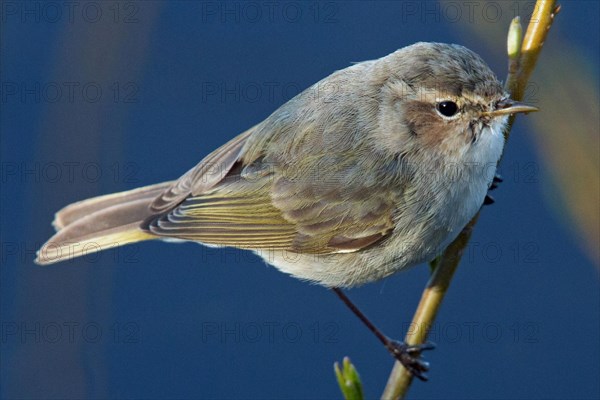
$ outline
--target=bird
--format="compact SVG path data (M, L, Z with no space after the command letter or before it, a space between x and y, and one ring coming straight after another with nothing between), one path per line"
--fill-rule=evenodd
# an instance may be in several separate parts
M338 290L380 280L398 271L434 259L454 239L482 205L492 183L504 144L503 132L510 114L533 112L537 108L512 100L482 57L461 45L421 42L400 49L382 58L353 64L317 82L275 110L270 116L213 151L178 179L76 202L56 212L53 224L57 232L39 249L35 263L46 265L122 245L149 240L179 240L251 250L279 270L300 279ZM171 161L158 159L157 166Z

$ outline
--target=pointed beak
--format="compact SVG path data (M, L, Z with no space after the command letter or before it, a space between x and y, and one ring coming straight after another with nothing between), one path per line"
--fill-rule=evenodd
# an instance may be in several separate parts
M496 105L495 110L483 113L485 115L494 117L504 115L519 113L526 113L539 111L540 110L536 107L531 106L524 103L518 102L508 98L499 101Z

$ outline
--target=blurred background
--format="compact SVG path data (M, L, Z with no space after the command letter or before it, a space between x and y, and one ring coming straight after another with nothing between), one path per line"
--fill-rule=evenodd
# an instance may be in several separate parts
M482 55L502 80L506 76L505 36L510 19L519 14L526 23L535 2L501 1L254 2L178 1L87 2L5 1L1 2L1 117L1 278L1 398L340 398L331 365L349 355L362 377L367 397L380 396L394 360L331 292L284 276L246 251L208 249L197 245L147 242L47 267L33 265L35 249L51 235L53 212L76 200L177 178L213 149L261 120L294 95L334 71L358 61L377 58L420 40L461 43ZM600 398L599 173L599 2L566 1L550 33L525 98L543 111L517 119L500 169L505 181L494 194L496 205L485 207L430 337L439 347L426 355L432 366L429 383L414 382L410 398L552 398ZM428 267L420 266L382 281L349 291L349 295L388 335L403 338L428 277Z

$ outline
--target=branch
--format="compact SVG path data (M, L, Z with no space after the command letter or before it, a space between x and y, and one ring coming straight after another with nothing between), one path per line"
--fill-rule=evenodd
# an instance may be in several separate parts
M555 16L560 9L555 0L537 0L526 34L521 46L519 46L520 38L519 30L520 26L518 19L513 20L508 38L509 72L505 86L512 99L519 101L523 98L525 87L535 67L539 55ZM425 342L429 329L434 321L458 264L470 238L473 229L479 217L479 211L457 237L448 247L439 259L433 263L433 272L422 296L405 339L407 344L420 344ZM404 398L412 382L412 375L397 361L392 370L382 396L383 399L391 399ZM508 139L515 115L509 118L509 123L505 132L505 138Z

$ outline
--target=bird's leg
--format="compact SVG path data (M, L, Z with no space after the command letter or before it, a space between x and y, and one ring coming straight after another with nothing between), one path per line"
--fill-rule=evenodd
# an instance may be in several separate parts
M497 173L494 177L492 182L489 188L489 192L499 187L499 184L503 181L502 177L498 174ZM488 194L486 194L483 205L490 205L494 203L495 201L493 197Z
M421 352L425 350L430 350L434 348L433 344L429 342L421 345L411 345L391 339L382 333L351 301L339 288L331 288L344 303L373 333L383 344L392 355L397 360L414 376L423 381L429 380L425 373L429 370L429 364L421 359Z

